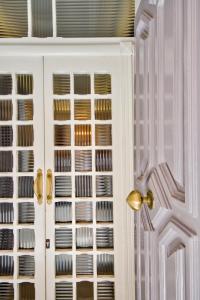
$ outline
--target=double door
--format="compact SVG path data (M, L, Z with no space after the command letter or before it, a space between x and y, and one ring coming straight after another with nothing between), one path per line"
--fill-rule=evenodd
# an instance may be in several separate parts
M132 116L131 105L131 56L104 57L40 56L36 57L0 57L0 299L39 300L45 299L52 300L70 299L85 300L93 300L131 299L133 292L133 278L133 262L129 251L132 241L132 234L130 225L131 213L127 209L125 198L132 185L132 147L131 120Z

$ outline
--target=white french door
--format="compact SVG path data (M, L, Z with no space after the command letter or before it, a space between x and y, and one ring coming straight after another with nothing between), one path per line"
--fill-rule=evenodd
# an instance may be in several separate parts
M43 108L43 71L42 58L6 57L0 57L0 299L45 299L45 246L45 202L38 203L37 198L34 194L33 187L33 182L39 168L44 169L44 134L43 117L44 113Z
M133 299L133 264L131 252L132 238L130 213L124 200L132 185L132 109L131 56L78 56L54 56L23 58L1 58L0 77L0 143L2 143L0 150L0 183L3 187L0 205L1 230L0 241L0 271L0 296L4 295L3 299L38 300L45 299L108 300ZM12 232L14 237L13 248L10 249L10 236ZM14 186L12 196L10 187L12 180ZM8 157L13 156L13 168ZM6 91L11 83L13 90ZM13 143L10 142L11 135L13 131Z
M121 62L120 58L106 57L47 57L44 62L45 94L45 165L47 170L52 170L53 178L53 185L52 200L46 208L46 236L50 243L50 247L47 251L47 299L68 299L87 299L115 299L127 299L126 275L124 254L126 242L123 225L123 209L127 209L124 203L125 195L123 189L123 159L130 159L130 152L126 158L122 148L123 130L125 124L121 123L124 109L121 97L120 70ZM132 174L129 166L126 172Z

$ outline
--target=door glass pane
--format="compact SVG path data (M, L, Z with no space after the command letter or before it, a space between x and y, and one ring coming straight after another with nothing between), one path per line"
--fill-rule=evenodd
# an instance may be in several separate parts
M75 74L74 77L74 94L84 95L86 94L90 94L91 90L91 86L90 75L88 74Z
M12 100L0 100L0 121L7 121L12 120L13 115L13 111Z
M56 95L62 95L69 94L70 92L70 78L69 74L54 74L53 77L53 93Z
M25 282L19 284L19 296L20 300L34 300L35 298L35 287L33 283Z
M9 283L3 282L1 283L0 284L0 297L1 299L10 300L14 300L14 287L12 283Z
M56 283L55 299L58 300L69 299L73 299L73 287L71 282L60 282Z
M110 74L70 74L56 75L52 72L53 85L52 90L52 110L54 132L52 136L54 140L54 144L51 150L54 158L54 209L54 231L52 231L54 238L53 242L55 271L53 275L55 280L55 299L74 299L79 300L108 299L103 296L109 294L109 300L114 300L114 239L113 216L113 174L112 121L112 90ZM62 90L63 100L59 95ZM68 92L68 99L63 99Z
M34 277L35 273L35 263L34 256L26 255L21 255L23 256L19 256L19 276L30 277Z
M16 76L17 82L17 94L22 95L26 95L33 94L33 78L32 74L19 74Z
M77 285L77 300L92 300L94 299L93 284L92 282L82 281L84 282L78 282Z
M12 94L12 89L13 87L12 82L12 78L11 74L0 74L0 95L8 95Z
M18 100L17 102L18 116L18 120L26 121L31 120L33 120L33 100L27 99L29 100Z
M71 119L71 115L70 100L62 100L56 99L58 100L54 100L54 120L69 120Z

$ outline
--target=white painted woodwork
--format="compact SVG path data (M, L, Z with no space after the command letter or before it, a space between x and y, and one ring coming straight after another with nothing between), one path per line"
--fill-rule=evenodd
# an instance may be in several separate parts
M136 17L135 98L135 143L134 148L135 170L135 187L144 193L149 189L153 192L155 200L155 207L151 212L145 205L139 213L135 213L135 222L136 300L185 300L189 299L196 300L200 299L199 279L200 275L200 229L199 180L200 170L198 150L199 140L197 133L199 129L199 105L198 101L199 83L199 77L198 73L199 63L198 47L199 41L199 19L200 7L198 1L187 1L171 0L153 1L143 0L141 4Z
M36 177L37 169L42 168L44 171L44 129L43 118L44 114L43 97L43 61L42 57L32 57L27 58L21 56L17 57L9 56L11 57L0 56L0 74L12 74L13 85L12 94L11 96L0 96L0 99L12 99L13 107L13 116L12 121L0 121L0 125L12 125L13 129L13 147L1 147L1 150L13 150L13 172L8 175L13 177L14 185L14 190L13 199L1 199L1 203L10 201L14 206L14 220L13 224L1 224L0 228L11 228L14 232L14 249L9 251L0 251L0 255L10 255L14 257L14 274L13 278L0 278L0 282L9 282L14 284L14 300L20 300L18 294L18 284L22 282L30 282L35 284L36 299L45 299L45 275L45 203L44 199L41 205L38 204L36 196L30 199L26 199L18 198L18 176L32 176ZM34 278L28 278L24 279L18 276L18 260L20 255L33 255L35 263L35 274ZM34 154L34 172L24 173L18 172L17 153L18 150L33 150ZM34 202L35 212L35 220L34 224L18 224L18 204L26 201ZM17 125L23 125L33 125L34 131L34 143L32 147L21 147L17 146ZM33 99L33 108L34 110L33 121L21 121L17 120L17 99ZM33 95L26 96L22 95L17 95L16 76L18 74L33 74ZM34 230L35 234L35 249L30 251L26 249L18 249L18 230L24 228L29 228ZM1 173L1 176L7 176L9 173Z
M45 196L46 186L46 172L49 167L53 170L53 133L52 78L52 72L56 71L77 72L108 72L112 75L113 85L112 103L113 115L113 139L114 169L113 173L114 183L114 238L115 274L114 278L98 278L98 281L113 280L115 284L115 300L126 299L131 300L134 294L133 233L133 222L132 213L126 205L125 199L132 186L133 163L132 152L133 143L132 138L133 134L132 129L132 78L133 71L132 60L133 56L131 39L111 39L107 42L103 39L91 39L83 41L82 39L52 42L38 40L37 42L20 40L16 41L2 41L0 51L0 73L12 72L13 76L17 72L31 72L34 76L34 124L35 142L34 146L35 156L35 177L37 168L42 168L44 181L44 203L39 207L35 196L36 221L34 225L36 236L36 248L34 253L36 264L36 273L34 279L26 278L18 278L16 267L13 279L0 278L0 282L13 282L15 289L15 300L18 300L18 282L34 282L36 290L36 300L47 299L55 299L55 282L64 281L55 277L55 267L54 256L55 252L54 241L54 231L55 227L53 215L53 206L47 205ZM45 250L45 238L51 238L50 249ZM95 284L93 289L97 290L97 275L91 279ZM66 277L64 280L75 283L77 280L74 275L70 280ZM17 224L15 218L14 230L25 227ZM14 256L16 261L19 254L15 245ZM17 177L15 170L12 177ZM74 283L74 300L76 294ZM14 118L12 125L17 124ZM17 138L14 133L14 143ZM16 113L16 106L13 111Z
M110 97L112 100L112 117L113 145L111 148L113 152L113 184L114 224L110 225L114 228L114 250L110 253L113 253L115 258L115 274L113 278L97 277L96 269L94 266L94 276L84 277L82 279L76 275L75 266L77 254L81 251L76 249L75 241L74 239L72 251L68 253L73 255L73 274L72 278L67 278L68 281L73 283L74 299L76 299L76 283L82 280L86 280L94 282L94 299L97 300L97 282L107 280L115 282L115 300L132 299L134 292L134 285L129 283L134 282L132 249L133 243L131 228L132 220L132 215L128 209L124 200L132 184L132 160L131 156L132 142L132 85L131 81L132 77L132 69L131 62L132 58L129 54L122 57L104 56L91 57L85 56L76 56L45 57L44 64L45 106L45 131L46 135L45 144L45 169L54 169L54 153L53 110L52 74L65 72L70 74L71 78L75 74L91 74L92 84L94 81L94 73L107 73L111 75L112 81L112 93ZM63 281L63 278L55 278L55 248L54 239L55 231L54 204L46 206L46 237L51 240L51 247L46 252L46 272L47 300L53 300L55 293L55 282ZM92 103L97 98L102 98L102 95L95 95L93 89L91 95L81 96L71 94L65 97L73 102L74 99L82 98L91 99ZM75 180L74 158L72 158L72 171L70 175L72 178L72 204L74 208L75 202L84 201L75 199ZM73 154L77 148L74 144L74 121L70 121L72 129L71 133L72 141L71 149ZM97 254L106 252L97 250L95 245L94 249L87 253L94 254L94 262L96 263ZM92 144L95 145L95 120L92 118ZM70 226L74 233L78 226L74 220L74 215L73 220ZM98 175L93 168L93 190L95 190L95 176ZM91 225L94 230L94 240L97 225ZM93 194L92 202L99 200ZM73 103L70 111L73 116ZM96 218L96 214L94 210L94 221ZM95 149L102 148L96 145ZM126 105L124 105L124 99L126 99ZM91 149L91 147L86 147L86 149ZM57 224L56 228L60 227ZM93 156L93 163L95 161ZM99 124L96 120L96 124Z

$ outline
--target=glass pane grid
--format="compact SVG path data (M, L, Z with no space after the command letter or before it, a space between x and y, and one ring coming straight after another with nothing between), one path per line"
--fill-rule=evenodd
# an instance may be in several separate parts
M34 137L33 115L34 105L33 88L34 84L32 74L20 74L12 72L4 77L0 76L0 119L1 123L0 132L0 185L3 184L3 189L1 188L0 196L1 200L0 207L0 285L0 298L5 299L22 299L26 297L35 300L34 271L35 258L34 255L35 231L34 225L35 219L34 199L32 190L34 169ZM7 281L6 277L9 279L9 284ZM7 97L2 95L10 95ZM21 283L19 285L19 278Z
M66 274L68 279L64 280L62 275L55 270L55 277L56 281L55 290L56 300L61 296L71 295L73 289L73 299L80 300L83 295L89 299L101 299L102 292L103 290L110 295L110 299L114 299L114 240L113 207L113 189L112 182L113 176L112 153L112 100L110 81L109 76L97 76L96 90L100 93L95 95L95 74L74 74L70 73L70 94L68 98L70 102L70 112L71 120L62 121L62 126L71 125L69 145L54 146L54 167L55 176L71 176L71 190L72 192L70 197L55 198L55 205L56 215L55 224L57 247L55 245L55 263L58 255L65 254L72 255L72 264L70 274ZM66 151L71 161L63 158L59 160L58 155L62 151ZM54 115L54 126L60 125L60 120ZM62 235L67 236L68 229L71 232L66 241L62 240ZM66 257L58 257L62 262L64 267ZM104 79L108 81L104 90L102 81ZM64 203L68 204L68 208L63 210L59 208L64 207ZM68 170L63 168L68 165ZM71 281L74 286L69 286ZM62 234L57 233L60 229ZM110 91L107 95L105 91ZM57 95L53 95L54 100ZM100 126L97 130L95 126ZM55 186L55 190L60 186ZM98 94L103 94L103 97ZM98 139L96 136L97 131Z

